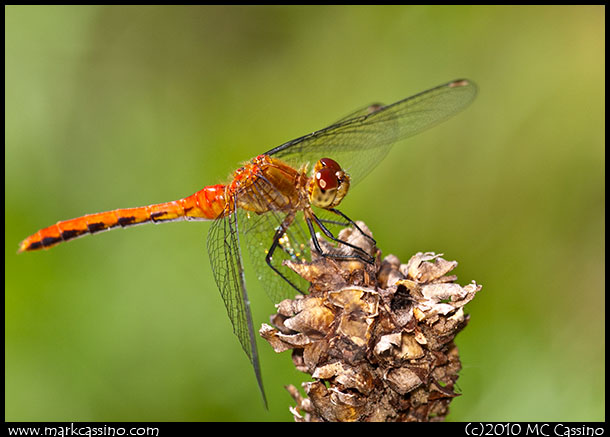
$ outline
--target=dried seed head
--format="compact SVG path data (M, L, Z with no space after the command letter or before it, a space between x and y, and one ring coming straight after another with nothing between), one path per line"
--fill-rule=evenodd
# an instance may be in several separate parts
M456 261L448 261L433 253L417 253L405 265L391 254L381 260L378 249L359 231L349 228L342 231L338 237L363 249L377 260L373 265L358 261L346 261L319 257L306 264L285 263L311 283L310 294L281 302L271 321L274 327L264 324L259 332L278 353L291 348L293 361L298 369L311 375L316 381L302 384L307 397L303 397L294 386L286 387L297 404L291 410L296 421L439 421L445 419L451 399L456 396L454 385L461 367L457 348L452 340L466 325L470 316L464 315L463 306L472 300L481 287L474 282L463 287L455 283L456 275L446 275L458 265ZM359 228L370 235L368 228L359 222Z

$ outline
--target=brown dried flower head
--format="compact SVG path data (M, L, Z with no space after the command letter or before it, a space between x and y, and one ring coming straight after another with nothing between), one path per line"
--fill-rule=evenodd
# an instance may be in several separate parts
M339 238L363 249L376 258L375 264L318 257L306 264L286 262L288 266L311 283L308 295L282 301L277 307L277 313L271 317L272 326L263 323L260 333L278 353L292 349L292 359L298 369L311 375L315 381L302 384L307 397L303 397L294 385L286 387L297 403L291 410L296 421L441 421L447 416L449 403L456 395L454 387L461 366L454 336L467 325L469 317L462 309L482 287L474 282L463 287L455 283L456 275L448 275L457 265L457 261L448 261L433 253L417 253L405 265L391 254L381 260L380 253L371 240L351 228L341 230ZM359 227L370 236L370 232L363 222L358 222Z

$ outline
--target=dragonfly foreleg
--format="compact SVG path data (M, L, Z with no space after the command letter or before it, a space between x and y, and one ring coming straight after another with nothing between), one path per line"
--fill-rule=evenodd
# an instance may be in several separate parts
M350 223L346 221L342 221L326 219L318 218L320 222L321 222L328 225L334 225L341 226L345 227L350 225Z
M356 259L370 264L374 264L374 258L359 247L337 238L333 235L331 231L327 229L320 219L315 214L311 214L312 217L306 216L306 220L315 250L322 256L337 259L345 259L343 260ZM335 242L354 249L354 254L347 255L332 253L326 253L322 250L316 235L316 233L311 219L312 218L325 235L330 239Z
M285 234L287 229L294 220L294 214L288 214L276 231L274 235L272 244L267 253L265 260L268 266L293 288L301 294L306 294L301 290L280 271L275 267L272 263L273 254L278 247L278 246L283 248L280 243L282 238Z
M331 212L332 212L342 217L343 218L350 224L360 232L363 236L367 238L375 245L376 245L376 240L371 236L365 233L356 223L343 213L337 209L331 208L327 210Z

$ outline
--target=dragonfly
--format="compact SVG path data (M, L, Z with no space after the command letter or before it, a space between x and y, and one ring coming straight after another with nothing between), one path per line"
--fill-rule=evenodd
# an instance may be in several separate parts
M151 222L156 223L185 220L213 220L207 239L207 248L215 281L223 300L235 334L252 365L266 407L267 403L263 386L249 297L247 291L241 247L247 247L256 271L271 299L276 302L284 298L292 298L296 292L305 293L308 283L284 265L284 261L305 262L311 259L312 251L323 257L338 259L355 259L372 264L373 258L362 249L338 238L332 230L334 225L349 225L370 239L355 222L337 208L352 186L364 178L387 154L393 144L427 129L451 117L469 105L477 95L477 86L470 80L460 78L388 105L373 103L357 110L326 127L282 144L248 161L235 171L227 183L207 186L190 196L169 202L97 213L59 222L36 232L20 243L19 252L47 249L82 236L116 228L123 228ZM320 245L320 239L325 239L329 244Z

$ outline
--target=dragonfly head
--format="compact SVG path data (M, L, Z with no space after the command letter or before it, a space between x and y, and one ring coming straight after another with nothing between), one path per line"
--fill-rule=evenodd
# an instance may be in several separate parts
M350 184L350 177L340 166L337 162L329 158L322 158L315 164L313 177L310 181L308 189L310 200L313 205L322 208L332 208L338 205L348 192Z

